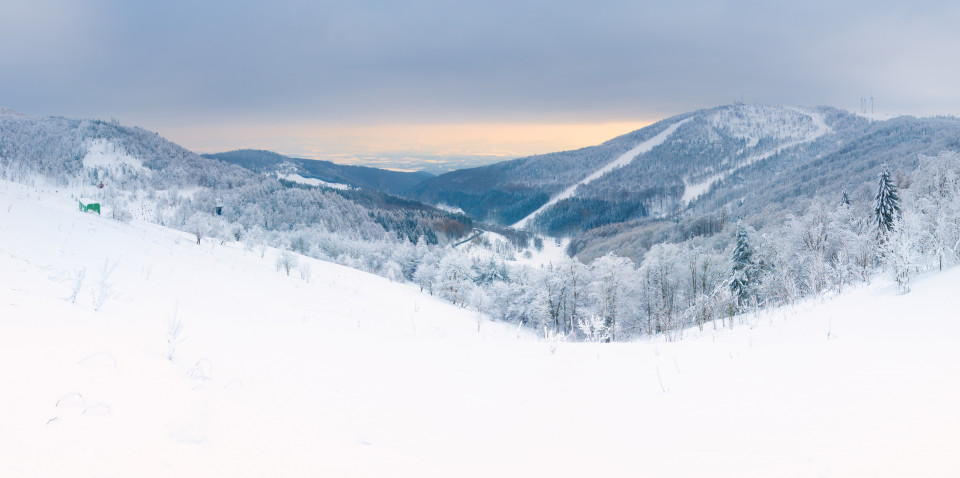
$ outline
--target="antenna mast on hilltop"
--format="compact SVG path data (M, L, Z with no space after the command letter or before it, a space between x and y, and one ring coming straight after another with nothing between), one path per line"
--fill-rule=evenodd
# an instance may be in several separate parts
M860 113L867 114L868 99L865 95L860 98ZM869 113L872 114L874 113L874 97L870 95L869 100Z

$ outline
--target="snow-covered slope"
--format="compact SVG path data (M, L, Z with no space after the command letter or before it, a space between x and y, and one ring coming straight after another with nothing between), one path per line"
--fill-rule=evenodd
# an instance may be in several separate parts
M417 198L435 203L444 202L460 208L476 218L559 236L574 236L590 229L634 220L676 218L710 193L712 188L723 180L755 165L769 166L770 172L783 167L781 156L797 155L803 163L814 161L821 153L839 148L846 136L859 134L867 122L845 112L825 107L812 108L735 104L695 111L675 116L593 147L522 158L485 167L448 173L424 182L415 190ZM818 144L829 137L834 137L831 143ZM835 125L843 135L835 136Z
M574 196L577 188L590 183L618 168L626 166L643 154L661 144L683 124L690 119L684 119L673 124L665 130L648 140L644 141L583 179L554 196L545 204L511 226L518 229L524 229L528 222L541 213L560 201Z
M825 303L808 303L751 317L735 327L688 331L682 342L591 344L542 341L512 327L480 320L474 312L441 303L409 286L323 262L310 261L310 280L276 271L273 250L247 251L235 243L196 242L191 236L134 220L129 225L79 211L67 194L0 183L0 476L726 476L737 477L956 476L960 471L960 354L960 328L952 298L960 282L960 268L916 280L912 294L901 297L883 280ZM171 333L169 324L180 322L181 332Z
M746 141L747 148L756 147L760 140L766 138L773 138L782 143L771 149L752 154L698 183L692 184L684 178L684 190L681 202L686 205L709 190L714 184L738 170L800 145L812 142L833 131L825 122L821 113L794 107L782 107L776 108L758 105L743 106L738 110L720 110L712 117L712 125L716 130L723 131L731 136ZM748 110L745 115L742 110Z

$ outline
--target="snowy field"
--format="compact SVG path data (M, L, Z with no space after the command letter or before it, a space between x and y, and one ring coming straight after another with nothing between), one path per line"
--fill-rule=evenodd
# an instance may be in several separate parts
M0 182L0 476L110 477L153 476L660 476L798 477L960 476L960 314L957 310L960 268L916 279L911 295L896 296L895 287L882 279L828 301L812 301L738 320L736 327L686 331L683 340L591 345L540 340L528 331L479 319L476 313L439 302L411 286L312 259L308 278L275 270L276 251L245 250L237 243L197 242L187 234L136 221L126 224L80 211L68 194Z

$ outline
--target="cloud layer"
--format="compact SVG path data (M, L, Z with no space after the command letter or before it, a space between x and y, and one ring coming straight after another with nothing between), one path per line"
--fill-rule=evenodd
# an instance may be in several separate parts
M119 116L122 121L157 128L186 128L199 123L298 121L346 124L540 121L545 122L600 122L653 119L744 98L748 103L825 104L856 109L860 96L874 96L878 110L918 114L960 113L960 69L952 50L960 41L960 6L947 2L861 2L839 6L832 2L608 2L559 0L539 2L490 0L482 2L421 1L166 1L162 2L9 0L0 5L0 55L0 104L30 113L93 117Z

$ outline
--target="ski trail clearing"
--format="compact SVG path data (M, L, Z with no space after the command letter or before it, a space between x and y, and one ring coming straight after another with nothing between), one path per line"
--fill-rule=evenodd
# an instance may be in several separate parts
M771 150L748 157L735 167L727 171L714 175L699 183L691 184L684 180L685 189L681 200L683 204L688 204L707 191L717 182L736 171L757 162L768 158L790 148L813 141L833 131L825 122L821 114L804 110L796 107L785 107L785 108L808 116L812 119L815 129L808 135L797 140L785 143Z
M649 151L661 144L676 131L678 127L691 119L687 118L672 125L652 138L641 143L580 181L567 188L529 215L512 225L513 228L522 229L535 217L561 200L572 197L579 186L588 184L613 170L627 165L633 161L636 157Z

